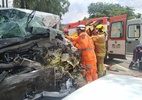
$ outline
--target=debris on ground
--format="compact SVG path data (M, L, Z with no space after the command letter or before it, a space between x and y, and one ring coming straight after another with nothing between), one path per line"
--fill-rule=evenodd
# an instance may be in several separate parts
M118 72L120 71L111 65L109 65L105 64L105 66L108 71L113 71Z

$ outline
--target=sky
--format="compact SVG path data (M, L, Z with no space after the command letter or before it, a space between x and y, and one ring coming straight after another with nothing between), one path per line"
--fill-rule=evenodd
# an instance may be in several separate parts
M135 13L142 13L142 0L68 0L70 3L69 11L64 15L63 16L61 22L63 24L74 22L81 20L85 17L88 17L89 16L87 10L88 12L88 7L90 3L102 2L109 3L118 3L122 6L127 6L132 8L135 9Z
M89 4L92 3L100 2L111 3L118 3L122 6L128 6L134 9L135 9L135 13L142 13L142 0L68 0L70 3L69 11L62 16L61 24L62 23L63 24L65 24L78 21L84 19L82 18L87 17L89 16L87 11L88 9ZM12 7L12 1L14 0L8 0L9 2L9 7ZM2 1L3 0L0 0L0 5Z

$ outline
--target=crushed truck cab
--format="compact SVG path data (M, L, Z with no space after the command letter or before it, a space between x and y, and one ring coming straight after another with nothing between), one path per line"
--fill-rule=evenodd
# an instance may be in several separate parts
M55 91L59 91L66 88L66 82L71 83L67 80L72 78L71 73L77 73L76 69L79 63L80 55L77 50L64 36L63 32L59 30L60 16L52 14L33 10L13 8L1 8L0 11L0 68L0 90L1 100L14 100L33 99L31 95L43 91L49 91L47 92ZM77 78L73 80L76 82L78 79L84 79L78 74L73 75Z

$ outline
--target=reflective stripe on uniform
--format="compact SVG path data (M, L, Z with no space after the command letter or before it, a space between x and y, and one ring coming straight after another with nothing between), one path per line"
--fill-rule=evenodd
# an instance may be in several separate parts
M84 48L86 49L82 49L81 51L90 50L95 50L92 48Z

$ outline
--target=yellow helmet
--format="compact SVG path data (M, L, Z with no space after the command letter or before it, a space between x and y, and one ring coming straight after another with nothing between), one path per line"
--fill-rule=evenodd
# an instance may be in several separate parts
M92 24L91 26L86 26L86 30L92 29L93 28Z
M96 29L99 29L103 32L105 32L105 29L103 25L101 24L100 24L96 26Z

